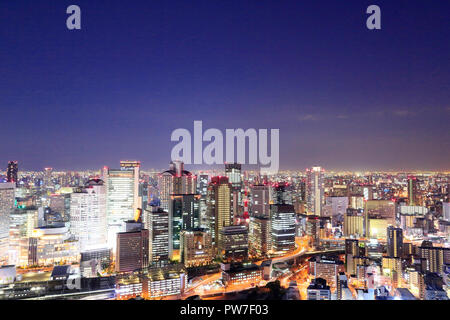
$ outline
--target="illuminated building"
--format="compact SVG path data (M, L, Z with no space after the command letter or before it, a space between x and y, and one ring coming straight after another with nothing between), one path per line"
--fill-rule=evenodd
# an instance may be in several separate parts
M418 181L416 177L411 176L409 177L408 178L408 204L411 206L415 206L420 205L418 190Z
M185 269L180 265L171 265L161 268L155 268L149 269L147 276L148 286L148 298L157 298L165 296L176 295L181 295L184 291L186 287L187 283L187 275Z
M126 274L121 274L116 277L116 287L115 291L117 300L127 300L138 297L148 297L148 282L145 277L139 274L125 273Z
M9 263L19 266L24 267L28 265L29 242L29 238L32 237L33 230L38 227L37 217L38 213L35 207L30 208L16 209L10 214L10 231L9 254Z
M14 183L16 186L18 183L18 161L10 161L8 162L7 173L7 182L12 183Z
M106 187L101 179L93 179L88 181L85 188L79 189L75 192L71 194L70 213L70 231L79 242L81 251L99 248L105 248L107 245L107 227L106 204Z
M386 231L388 226L388 221L385 219L368 219L369 238L374 239L381 239L385 240L387 237Z
M213 243L216 247L221 242L221 231L223 227L229 226L232 224L231 215L231 185L227 177L221 176L212 177L212 178L208 188L207 202L208 228L212 231Z
M390 277L393 282L395 286L397 286L401 285L402 277L402 263L401 258L393 257L383 257L382 260L382 266L383 274Z
M257 285L262 279L262 271L257 265L250 263L245 263L243 264L232 264L222 265L222 279L223 283L227 286L237 285L250 284Z
M337 276L336 285L336 300L353 300L352 294L349 288L348 287L348 281L347 277L344 272L340 272Z
M419 257L426 260L426 271L440 274L444 272L444 265L449 263L448 258L446 259L444 258L449 256L450 249L441 247L433 247L431 242L424 241L419 248Z
M268 185L253 185L250 189L251 197L250 216L255 217L253 216L260 217L270 217L270 191Z
M325 279L321 278L317 278L313 280L312 280L311 284L308 286L307 291L307 300L331 300L331 295L330 286L327 285L327 281Z
M130 274L122 274L117 276L116 281L116 291L117 299L122 300L126 300L140 296L141 297L147 299L155 299L172 295L182 295L187 284L187 277L186 272L182 266L178 265L169 265L161 268L151 268Z
M209 182L209 176L204 174L202 174L198 176L197 183L197 193L201 195L200 199L199 200L199 215L200 225L201 227L205 227L208 225L207 220L207 190Z
M181 230L188 230L199 227L199 203L200 195L194 194L174 194L170 196L169 213L169 218L170 228L172 239L172 248L170 248L170 256L174 255L173 254L173 250L177 250L180 249L180 234Z
M149 261L149 231L143 228L140 218L126 222L126 231L117 234L117 243L116 266L116 272L130 272L148 267Z
M168 212L159 207L155 206L151 206L150 209L145 210L145 228L149 230L149 259L150 263L165 262L169 262L169 247L171 247L171 238L169 235L169 216Z
M9 254L8 255L9 245L10 221L10 215L13 211L15 198L15 190L16 184L12 182L5 183L0 183L0 265L8 264Z
M307 199L308 213L318 216L322 216L322 208L324 201L324 173L323 175L324 170L320 167L312 167L311 169L307 169L306 173L307 175L307 184L306 195Z
M400 228L396 228L392 226L388 226L387 231L387 255L391 257L401 257L403 253L403 238L402 229Z
M272 189L273 192L271 204L279 204L292 205L293 203L293 195L292 197L293 191L292 186L286 183L282 182L275 184Z
M69 264L79 262L80 254L78 241L74 240L71 236L68 227L53 227L45 227L35 228L32 233L32 237L29 240L29 257L28 265L32 266L33 265L45 266L61 264Z
M309 262L309 273L313 275L317 278L319 277L325 279L330 286L335 287L336 283L337 275L341 272L345 272L344 263L336 257L330 256L331 257L324 256L320 257L319 256L312 258Z
M268 256L268 254L271 249L271 234L270 219L267 217L251 216L249 224L249 254L253 257L263 258Z
M319 236L320 228L320 222L319 217L310 215L306 217L306 233L309 237L309 246L315 248L319 247L320 243L320 234Z
M220 258L224 261L242 261L248 259L248 229L244 226L225 226L220 231L220 237L218 249L218 254Z
M181 245L180 251L181 263L183 263L186 268L193 267L208 265L211 263L214 257L214 252L212 244L212 239L210 231L206 229L194 229L190 230L185 230L181 231L180 241Z
M114 253L115 252L116 238L117 233L121 231L123 222L133 218L134 214L139 207L140 203L138 196L139 188L139 167L137 166L126 165L118 169L110 169L106 167L103 170L102 180L106 186L107 204L106 208L107 212L108 234L108 245L113 248Z
M159 196L161 203L161 207L165 210L169 212L170 200L170 196L173 194L195 194L197 186L197 177L193 175L188 171L184 170L184 163L181 161L174 161L170 163L169 170L165 171L158 175L158 180Z
M270 210L271 244L271 250L275 253L284 253L295 249L295 213L293 205L285 204L275 204L270 206Z
M344 235L348 237L349 236L361 237L365 235L364 222L364 215L362 211L363 210L352 209L354 208L348 208L344 216Z
M386 238L386 229L388 225L395 225L395 221L396 205L394 201L388 200L369 200L365 202L364 215L365 213L365 222L366 230L368 230L368 234L366 236L373 238Z

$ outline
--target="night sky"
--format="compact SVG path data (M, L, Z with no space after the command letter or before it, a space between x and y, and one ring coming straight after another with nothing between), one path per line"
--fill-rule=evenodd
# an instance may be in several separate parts
M18 160L20 169L40 170L47 166L59 169L97 169L105 165L116 167L121 159L140 159L144 168L164 168L168 166L171 148L170 133L177 128L193 129L193 120L203 120L203 128L257 128L280 128L280 169L302 169L317 164L329 169L450 169L450 44L449 1L352 0L316 1L311 0L279 1L214 0L192 1L41 0L37 1L1 0L0 5L0 166L5 170L8 160ZM82 12L82 30L70 32L66 27L66 8L72 4L80 5ZM371 3L381 6L382 30L371 31L366 28L366 9Z

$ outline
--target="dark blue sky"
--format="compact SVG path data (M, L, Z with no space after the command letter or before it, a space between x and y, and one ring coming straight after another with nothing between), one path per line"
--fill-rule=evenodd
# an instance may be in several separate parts
M140 159L144 168L165 168L170 160L170 133L177 128L193 129L193 120L203 120L203 128L280 128L280 164L283 169L303 169L316 163L330 169L450 169L450 87L450 1L379 1L343 0L325 1L301 0L292 1L198 0L189 1L43 0L36 1L2 0L0 4L0 131L1 138L0 163L5 168L8 160L19 160L21 168L38 169L49 166L60 169L98 168L104 165L116 167L120 158ZM80 5L82 12L82 31L69 31L66 27L66 8L71 4ZM371 4L380 5L382 12L382 30L371 31L366 28L366 7Z

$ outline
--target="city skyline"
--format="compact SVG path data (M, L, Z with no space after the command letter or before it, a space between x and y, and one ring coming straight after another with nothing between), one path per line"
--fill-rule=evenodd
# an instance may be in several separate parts
M119 1L110 1L106 4L81 0L77 2L82 12L82 30L68 31L65 24L69 1L49 2L4 1L0 5L0 26L2 50L0 54L0 115L4 119L0 134L5 137L0 162L3 171L9 160L19 160L19 170L41 170L48 166L61 170L99 169L104 166L114 167L121 159L140 159L146 168L165 168L170 160L170 133L177 128L192 128L193 120L202 120L206 126L224 130L228 128L280 128L280 170L301 170L316 165L332 170L404 170L448 171L450 106L449 83L447 13L450 4L440 1L422 3L406 1L376 1L382 11L382 30L371 31L365 28L367 1L301 1L269 2L257 3L237 1L188 4L177 0L154 3L135 1L132 7Z

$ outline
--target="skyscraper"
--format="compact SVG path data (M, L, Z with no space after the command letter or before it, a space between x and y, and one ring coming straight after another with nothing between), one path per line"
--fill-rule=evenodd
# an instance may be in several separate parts
M289 251L295 249L295 213L293 205L283 204L275 204L270 206L271 212L270 220L271 230L271 248L274 253L279 253Z
M411 206L421 205L419 203L418 182L417 178L413 176L409 176L408 179L408 204Z
M324 170L320 167L316 166L306 170L307 176L307 181L306 192L308 212L315 215L320 216L322 215L322 208L324 201L324 173L323 175Z
M130 272L142 269L148 267L149 261L149 231L143 228L142 218L140 214L135 220L126 221L126 231L117 234L117 243L116 266L116 272Z
M184 170L184 163L181 161L174 161L170 163L169 170L165 171L158 175L158 182L159 196L161 203L161 207L165 210L169 211L170 196L173 194L195 194L197 187L197 177L188 171Z
M250 217L249 228L249 254L253 257L263 258L267 256L271 248L271 237L270 218L270 214L266 217L254 216Z
M224 227L232 225L231 212L231 185L227 177L223 176L217 176L212 178L208 188L207 202L208 228L212 231L213 243L216 247L220 243L221 237L220 230Z
M250 189L251 197L250 216L264 217L268 218L270 215L270 191L268 185L253 185Z
M180 249L180 234L181 230L189 230L199 227L199 203L200 195L192 194L172 194L169 205L169 219L172 242L171 255L174 254L172 250L176 250Z
M7 173L7 182L12 182L16 184L17 186L18 180L18 161L10 161L8 162Z
M225 176L228 177L230 183L232 187L231 192L231 216L233 220L239 217L241 212L239 210L242 203L242 196L241 192L242 188L241 169L241 164L237 163L225 163Z
M5 183L0 183L0 264L7 264L8 262L9 239L10 227L10 215L12 212L14 207L15 193L15 189L16 185L12 182Z
M70 231L80 243L80 250L82 251L107 247L107 228L106 205L106 187L101 179L90 179L85 187L78 190L71 194L70 215Z
M402 257L403 247L403 240L402 229L400 228L396 228L392 226L388 226L387 231L387 253L389 257L395 257L397 258Z
M107 204L106 208L107 212L108 230L108 245L114 249L116 242L116 235L122 228L123 222L133 218L136 211L139 208L140 204L138 196L139 189L138 185L139 175L139 166L129 166L122 166L121 169L110 169L106 167L103 170L102 179L106 185L107 199Z
M150 206L145 212L145 228L149 230L149 263L151 264L158 263L162 264L169 261L169 249L172 245L172 241L169 235L169 213L161 208L156 206Z

